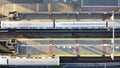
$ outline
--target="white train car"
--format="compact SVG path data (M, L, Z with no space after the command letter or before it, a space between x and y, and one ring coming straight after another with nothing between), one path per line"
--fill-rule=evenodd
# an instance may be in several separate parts
M25 21L1 21L1 28L4 29L49 29L53 28L53 22L39 22Z
M108 28L113 28L113 24L115 29L120 29L120 21L117 21L113 22L108 22Z
M59 57L53 57L55 58L49 57L45 58L47 57L43 58L25 58L27 57L21 58L18 57L14 58L9 58L8 61L8 65L59 65Z
M8 65L8 61L7 63L9 56L0 56L0 65Z
M55 24L55 28L58 29L83 29L81 28L85 29L83 28L88 29L95 29L99 28L100 29L106 28L106 21L97 21L93 22L95 21L91 22L82 22L78 21L80 22L56 22Z
M60 63L60 61L59 57L33 57L29 58L23 57L16 57L4 56L0 56L0 65L59 65Z

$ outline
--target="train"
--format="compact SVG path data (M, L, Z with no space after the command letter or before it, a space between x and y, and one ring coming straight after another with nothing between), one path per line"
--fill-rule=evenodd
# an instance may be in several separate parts
M60 60L59 57L25 57L11 56L0 56L0 66L3 65L21 65L19 66L23 65L21 66L25 65L23 66L34 65L59 65L60 61L59 63Z
M0 24L2 30L3 29L100 29L113 28L113 23L115 23L114 26L115 29L120 29L120 22L119 21L115 22L109 21L88 21L84 22L86 21L81 22L83 21L69 22L64 22L56 21L44 22L40 22L26 21L1 21L1 26Z

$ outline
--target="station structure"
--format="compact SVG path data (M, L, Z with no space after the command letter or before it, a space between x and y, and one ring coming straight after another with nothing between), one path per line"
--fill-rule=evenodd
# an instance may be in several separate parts
M38 21L43 22L43 23L47 21L48 22L52 21L53 22L68 22L89 21L109 21L114 22L111 24L113 24L111 29L108 28L104 29L52 29L4 29L0 28L0 53L1 51L0 60L5 63L2 63L0 61L0 65L60 65L62 63L103 63L116 62L120 62L120 29L115 29L115 24L116 20L119 24L120 18L120 0L114 0L116 1L110 0L102 0L98 1L94 0L89 1L89 0L60 0L61 1L55 0L49 0L49 2L46 0L32 0L34 1L30 0L19 0L21 1L15 0L5 0L1 2L0 3L1 3L0 8L1 8L0 12L0 21L21 21L34 21L32 22ZM11 7L9 9L5 9L9 7L7 6ZM26 64L23 64L23 62L26 62Z

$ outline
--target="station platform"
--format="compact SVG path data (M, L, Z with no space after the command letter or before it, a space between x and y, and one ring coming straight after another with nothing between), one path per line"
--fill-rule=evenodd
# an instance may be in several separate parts
M53 55L61 57L63 56L68 57L72 56L72 57L76 56L87 57L102 57L103 55L109 57L107 56L111 56L112 50L113 45L112 44L113 39L111 38L16 38L21 44L19 54L27 55L40 56L48 56ZM116 56L120 56L120 49L119 51L120 47L120 38L115 38L114 41L115 42L114 47L115 50L113 51L115 52L114 55Z
M73 57L77 56L86 57L102 57L103 55L107 57L111 56L113 44L112 45L113 39L114 38L17 38L15 39L19 42L18 45L19 45L18 54L22 56L26 55L30 55L38 57L51 56L53 55L61 57L63 56L66 57L71 57L69 56ZM114 56L120 56L120 38L115 38L114 41L115 45L114 43ZM9 50L4 47L5 46L7 45L1 45L1 50L7 51ZM12 39L13 38L11 38L4 40L5 39L0 39L1 43L2 42Z

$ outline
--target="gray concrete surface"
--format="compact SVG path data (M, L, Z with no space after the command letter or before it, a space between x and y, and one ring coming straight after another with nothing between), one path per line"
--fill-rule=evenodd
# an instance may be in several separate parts
M103 41L97 40L89 40L85 41L81 40L82 41L78 41L79 46L77 47L79 50L79 54L89 54L87 55L94 54L99 54L97 55L103 54L104 50L103 52L103 45L105 45L105 50L106 50L105 54L109 54L110 55L112 53L111 46L112 45L110 41L106 41L106 43L103 43ZM49 54L50 52L50 41L46 40L33 40L35 41L29 40L30 41L24 40L26 41L20 41L25 44L22 44L22 46L26 46L26 54ZM68 54L75 55L76 53L76 41L68 40L58 40L56 41L52 41L52 43L51 43L53 47L53 54ZM120 53L120 51L119 44L120 46L119 40L116 40L115 43L116 47L115 48L115 54L116 54Z

